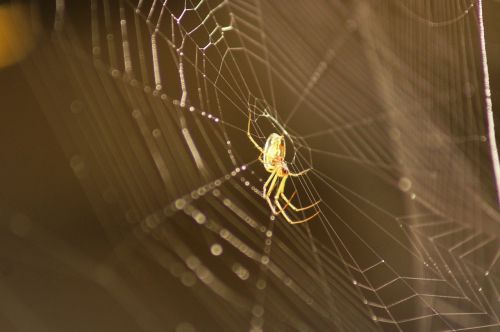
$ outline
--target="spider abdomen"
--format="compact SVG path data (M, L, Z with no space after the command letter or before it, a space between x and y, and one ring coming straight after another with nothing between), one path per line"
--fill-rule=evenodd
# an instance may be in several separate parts
M269 172L273 172L278 168L282 168L285 158L286 151L285 142L284 136L273 133L268 136L263 151L262 158L264 165L265 169Z

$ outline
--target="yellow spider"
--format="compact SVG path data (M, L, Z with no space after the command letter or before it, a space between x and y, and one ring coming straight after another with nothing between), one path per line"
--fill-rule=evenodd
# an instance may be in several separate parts
M297 173L293 173L289 171L285 158L286 150L284 136L272 132L267 139L264 148L260 147L251 134L251 113L250 111L248 123L247 136L257 149L260 151L259 160L264 166L267 172L271 173L263 187L263 196L268 203L274 215L281 214L289 224L296 224L306 222L318 215L320 211L318 211L312 215L304 219L295 221L291 220L284 210L289 206L295 211L303 211L311 208L317 205L321 201L318 201L308 206L299 208L293 205L291 201L294 196L297 192L295 191L289 199L284 195L285 185L289 176L298 177L311 170L307 169ZM275 192L274 199L274 205L270 198L273 191L279 178L281 179ZM279 201L280 197L284 200L286 204L283 208Z

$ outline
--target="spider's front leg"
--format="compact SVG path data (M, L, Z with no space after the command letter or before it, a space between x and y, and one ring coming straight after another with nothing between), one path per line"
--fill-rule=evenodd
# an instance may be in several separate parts
M259 155L258 160L263 164L265 164L265 162L262 157L263 156L263 152L262 151Z

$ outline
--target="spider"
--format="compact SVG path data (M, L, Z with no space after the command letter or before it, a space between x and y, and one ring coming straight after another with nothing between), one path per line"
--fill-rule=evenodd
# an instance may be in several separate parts
M263 187L263 197L268 203L274 215L280 214L285 218L288 223L293 224L303 223L308 221L318 215L320 211L318 211L312 215L302 220L291 220L285 211L288 206L297 212L307 210L317 205L320 201L314 203L305 207L299 208L290 203L297 191L295 191L288 199L284 193L285 187L288 177L299 177L311 169L307 169L297 173L290 172L285 160L286 148L284 135L279 135L273 132L269 135L263 148L253 139L251 132L251 113L249 111L247 135L250 140L260 153L258 159L264 166L267 172L271 173ZM275 189L274 201L274 206L270 196ZM286 204L283 208L279 201L280 198L284 200ZM279 178L280 180L276 190L275 190Z

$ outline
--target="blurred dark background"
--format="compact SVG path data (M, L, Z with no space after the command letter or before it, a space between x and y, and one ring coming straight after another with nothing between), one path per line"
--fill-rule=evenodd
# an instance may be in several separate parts
M158 287L153 290L135 275L131 276L127 267L115 257L112 246L46 119L23 70L23 61L37 45L29 27L28 1L22 2L0 1L0 45L9 45L0 51L0 298L0 331L128 331L151 330L147 325L156 323L154 317L149 317L145 305L141 299L149 297L151 303L159 297L172 295L169 289L159 289L164 293L158 296ZM190 324L184 323L189 317L169 317L168 304L157 308L163 312L165 331L192 331ZM52 25L55 1L41 1L42 21L48 28ZM143 322L135 316L135 312L148 320ZM180 299L176 304L181 307L185 304ZM83 9L89 6L82 1ZM185 314L191 314L186 306ZM110 283L114 285L110 288L105 286ZM180 286L172 283L173 288Z
M96 271L98 279L112 278L113 273L118 273L132 288L142 282L134 276L130 276L120 261L114 257L112 247L107 237L40 108L20 64L6 61L0 71L0 93L1 97L0 124L0 331L15 331L20 328L24 331L139 331L138 323L131 318L130 311L114 300L114 296L102 288L100 284L83 277L70 263L74 259L88 262L89 270ZM497 128L500 128L500 116L497 110L500 103L500 1L486 0L484 4L486 42L493 99ZM0 26L0 38L6 38L6 34L24 33L19 26L6 27ZM58 252L50 252L36 244L51 241ZM171 331L183 321L184 317L174 317L172 322ZM10 3L3 0L0 4L3 11L9 10ZM29 52L29 46L19 52ZM73 307L77 302L79 310L75 311ZM15 60L22 61L22 56Z

